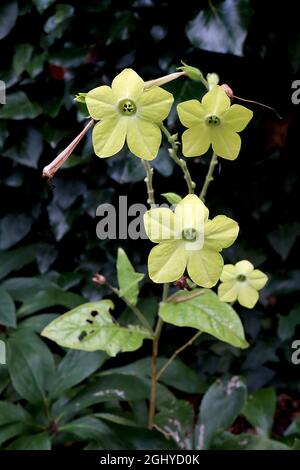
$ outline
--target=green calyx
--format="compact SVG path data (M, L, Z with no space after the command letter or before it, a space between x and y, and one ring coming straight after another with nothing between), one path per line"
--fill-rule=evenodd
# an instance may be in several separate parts
M221 121L219 117L215 115L210 115L205 119L205 123L210 126L214 127L220 125Z
M120 101L118 105L118 109L121 114L125 116L132 116L136 113L137 109L135 104L132 100L128 99L124 99Z

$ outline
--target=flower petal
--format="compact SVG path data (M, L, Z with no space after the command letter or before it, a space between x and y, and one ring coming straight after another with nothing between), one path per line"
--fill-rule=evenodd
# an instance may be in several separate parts
M154 247L151 251L148 258L148 262L149 276L154 282L159 283L173 282L179 279L183 274L186 266L187 256L184 248L184 244L180 240L176 241L164 242Z
M249 285L258 290L262 289L264 287L268 280L268 277L261 271L257 269L254 270L254 271L248 274L247 279Z
M105 120L98 123L94 126L92 137L94 150L96 154L101 158L106 158L116 154L121 150L124 144L126 135L127 127L127 118L114 118L116 119Z
M181 122L184 126L190 128L198 125L203 122L207 114L202 105L198 100L194 99L190 100L178 104L177 109L178 115Z
M111 119L117 115L117 109L116 111L117 102L116 98L112 90L109 86L100 86L89 91L86 96L86 104L90 115L94 120Z
M219 215L208 221L205 225L205 246L208 246L213 249L219 251L232 245L236 239L238 235L239 230L239 226L237 222L230 218L223 215Z
M144 214L144 224L146 233L148 237L151 241L155 243L159 243L165 240L169 240L173 237L174 223L174 213L170 209L166 208L156 208L148 211Z
M155 124L145 120L136 118L128 118L127 144L131 152L135 155L145 160L153 160L157 155L162 139L161 132L158 126Z
M231 264L228 264L224 265L222 273L220 279L222 282L233 281L231 280L236 280L237 276L236 268L235 265Z
M122 72L115 77L112 83L112 90L119 99L123 99L128 98L128 99L137 100L143 92L144 82L140 76L132 69L128 68L123 70Z
M253 112L247 108L238 104L234 104L226 111L224 113L221 118L223 123L227 125L230 129L236 132L242 131L247 125L253 116Z
M238 302L243 306L247 308L253 308L256 303L257 303L259 296L257 290L252 287L246 283L240 287L238 295Z
M155 86L143 92L137 103L138 111L138 117L154 122L158 123L163 121L167 117L169 113L174 100L173 95L165 90L159 87Z
M229 108L231 103L229 98L222 87L216 84L209 92L204 95L202 99L202 103L206 111L210 114L216 115L218 116Z
M237 262L235 266L236 268L236 272L237 276L239 275L243 275L247 277L252 271L253 273L254 267L252 263L251 263L247 260L243 260L238 262Z
M203 123L186 130L182 136L182 141L183 147L182 151L184 156L189 157L193 157L202 155L207 152L211 142L209 128Z
M240 152L241 144L241 140L239 135L231 130L222 125L216 128L210 128L210 136L212 144L213 150L216 154L218 156L231 160L235 160Z
M234 280L231 280L220 284L218 287L218 295L221 301L228 302L233 302L237 300L239 291L239 287L238 283Z
M215 285L218 281L220 277L222 271L223 265L223 259L221 255L217 252L208 248L204 247L201 251L190 252L187 267L188 273L190 277L194 282L200 286L204 287L209 288Z
M201 232L204 236L204 224L205 224L209 214L208 208L205 205L200 199L200 198L193 194L190 194L185 197L176 205L175 212L174 223L175 221L175 230L177 237L181 234L183 230L188 229L194 229L201 234Z

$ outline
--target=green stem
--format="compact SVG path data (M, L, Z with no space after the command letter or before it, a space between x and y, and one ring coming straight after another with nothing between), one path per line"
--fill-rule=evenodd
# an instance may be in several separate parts
M206 195L210 182L213 181L213 176L214 170L218 162L217 158L218 158L216 154L214 152L211 160L208 171L206 176L205 181L200 194L200 198L204 203Z
M200 336L202 332L200 331L199 330L196 334L180 347L176 350L173 354L165 363L159 371L156 376L156 380L158 381L161 376L165 371L172 363L179 354L188 347L191 346L194 341Z
M146 176L144 180L146 184L148 197L147 202L150 206L150 207L155 204L154 192L153 185L153 169L150 165L148 161L142 160L146 172Z
M139 308L129 302L126 298L121 296L119 290L111 285L109 284L111 283L106 282L106 284L114 294L121 298L127 306L127 307L131 309L133 313L134 313L141 323L151 334L152 335L154 335L154 332L150 324L146 318L143 314L139 309Z
M149 429L153 429L156 408L157 386L157 365L158 349L159 341L161 334L163 326L163 321L159 316L157 323L154 335L152 347L151 368L151 384L149 406L149 410L148 425ZM170 284L166 283L163 288L163 292L162 301L165 302L168 296Z
M169 151L170 156L178 166L182 169L188 188L188 190L189 194L193 194L196 184L193 182L185 160L182 159L178 157L177 152L177 145L176 138L171 135L171 134L165 126L161 123L160 128L163 133L166 137L171 147Z

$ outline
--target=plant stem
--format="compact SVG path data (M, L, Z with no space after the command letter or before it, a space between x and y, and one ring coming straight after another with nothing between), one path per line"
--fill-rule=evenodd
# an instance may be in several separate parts
M146 176L144 180L146 184L148 197L147 202L150 206L155 205L154 191L153 186L153 169L150 165L148 161L142 160L143 162L146 173Z
M169 151L170 156L178 166L182 169L188 188L188 190L189 194L193 194L196 184L193 182L185 160L182 159L178 157L177 152L177 146L176 137L173 137L166 127L161 123L160 128L163 133L166 137L171 147Z
M194 341L199 337L202 332L200 331L199 330L196 334L180 347L176 350L173 354L166 362L159 371L156 376L156 380L158 381L161 376L165 371L171 364L180 353L188 347L191 346Z
M139 308L133 305L129 302L127 300L125 297L120 296L119 290L111 285L110 283L106 281L106 284L114 294L121 298L124 302L132 311L143 325L151 334L152 336L155 334L150 324L146 318L143 314L139 309Z
M153 429L156 408L157 386L157 367L158 347L159 341L161 334L163 326L163 321L159 316L157 323L154 335L152 347L151 370L151 387L150 391L149 412L148 425L149 429ZM168 296L169 288L170 287L168 283L166 283L163 288L163 292L162 301L165 302Z
M205 181L200 194L200 198L204 203L206 195L210 182L213 181L213 176L214 170L218 162L217 158L218 158L216 154L214 152L213 155L211 159L208 171L206 176Z

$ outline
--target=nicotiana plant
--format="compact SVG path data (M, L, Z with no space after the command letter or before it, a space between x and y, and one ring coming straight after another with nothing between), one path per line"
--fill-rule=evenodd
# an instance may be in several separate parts
M144 340L152 341L151 386L149 401L149 428L158 427L157 402L157 382L179 354L196 340L201 333L207 333L237 348L248 348L241 320L232 306L235 301L248 308L252 308L258 300L258 291L266 284L267 276L246 260L238 261L236 265L224 265L222 250L232 245L238 236L239 227L237 222L222 214L210 218L205 199L219 157L232 161L238 157L241 146L240 132L247 126L253 115L252 111L238 104L232 104L232 93L228 85L218 85L218 76L213 73L204 78L199 69L185 65L177 72L146 83L133 69L124 69L113 81L111 87L102 85L86 93L79 93L75 100L86 105L90 118L85 128L73 141L43 172L44 177L51 178L68 157L89 129L93 128L93 143L95 154L101 158L112 157L120 151L126 143L132 154L141 159L145 168L149 209L144 216L144 223L147 236L155 244L148 256L149 277L154 283L163 284L162 299L158 307L157 319L154 327L138 305L139 285L145 274L136 272L123 249L119 247L116 266L119 286L114 288L102 274L94 274L94 283L108 286L114 294L122 299L137 317L137 322L122 327L110 312L115 308L112 300L104 299L79 306L58 317L43 330L42 335L64 347L86 351L104 351L112 357L122 352L134 351L141 347ZM180 195L171 193L163 194L173 208L160 207L155 204L155 194L153 184L153 169L149 162L157 156L164 135L169 145L169 155L182 170L188 194ZM185 128L180 142L177 134L172 135L163 122L169 115L174 99L173 95L160 86L184 76L205 85L206 91L201 102L193 99L177 104L178 117ZM190 340L175 351L163 365L158 363L158 347L164 323L192 328L196 331ZM187 160L178 155L181 147L183 156L189 158L202 156L212 146L212 156L202 190L196 193L196 185L187 165ZM220 280L217 293L213 290ZM173 283L173 292L169 293Z

